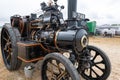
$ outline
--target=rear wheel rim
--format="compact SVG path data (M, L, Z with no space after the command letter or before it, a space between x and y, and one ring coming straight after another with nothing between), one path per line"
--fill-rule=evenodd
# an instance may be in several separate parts
M3 29L1 37L1 41L2 53L4 61L7 66L10 66L11 64L11 58L13 53L11 40L10 37L10 36L7 30L5 29Z

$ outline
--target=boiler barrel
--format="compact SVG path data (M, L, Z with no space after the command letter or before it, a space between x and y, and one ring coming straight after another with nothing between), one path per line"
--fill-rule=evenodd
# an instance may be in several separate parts
M75 37L76 31L62 31L58 33L57 40L57 44L59 44L61 46L69 46L73 45L73 42Z
M88 45L88 39L87 32L83 29L79 29L81 30L72 30L64 31L60 31L57 36L56 42L58 46L58 47L62 48L65 47L63 48L67 48L71 49L69 48L77 50L79 52L85 47Z

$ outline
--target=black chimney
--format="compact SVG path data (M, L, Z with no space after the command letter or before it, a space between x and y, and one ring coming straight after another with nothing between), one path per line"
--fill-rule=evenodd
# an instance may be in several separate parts
M77 10L77 0L68 0L68 19L72 19L72 15L74 11L75 13Z
M77 10L77 0L68 0L68 24L69 28L76 27L77 27L78 23L76 20L73 20L73 12L76 12Z

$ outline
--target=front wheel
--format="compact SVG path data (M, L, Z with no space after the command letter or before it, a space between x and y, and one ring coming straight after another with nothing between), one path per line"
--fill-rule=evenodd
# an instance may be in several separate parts
M87 80L106 80L110 74L111 70L111 64L109 59L105 53L103 51L96 47L92 46L88 46L87 48L89 53L91 56L91 58L88 64L91 66L88 68L86 68L80 72L82 77L86 79Z
M42 80L80 80L80 77L76 69L73 65L70 60L63 56L62 54L58 53L51 53L46 56L45 57L43 61L42 67L41 70L41 74Z

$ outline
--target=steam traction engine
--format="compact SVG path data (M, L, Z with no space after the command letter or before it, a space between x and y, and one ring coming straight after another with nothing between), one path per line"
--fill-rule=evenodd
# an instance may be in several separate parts
M78 13L76 11L76 6L77 0L68 0L68 20L63 20L63 15L59 9L59 8L63 9L64 7L65 6L60 6L57 4L57 0L54 0L54 4L51 3L50 2L48 6L45 2L41 3L41 8L44 13L37 17L36 14L31 14L30 16L26 16L22 17L18 15L11 16L10 21L11 19L11 23L9 25L8 23L3 26L1 34L1 46L2 54L5 65L7 69L11 71L18 70L20 67L22 61L28 63L35 63L40 60L44 60L43 61L41 69L41 75L43 80L80 80L79 75L79 74L84 78L87 80L106 80L110 73L111 69L110 61L103 51L100 50L100 49L93 46L88 45L88 40L89 42L87 31L85 30L87 19L86 19L84 14Z

